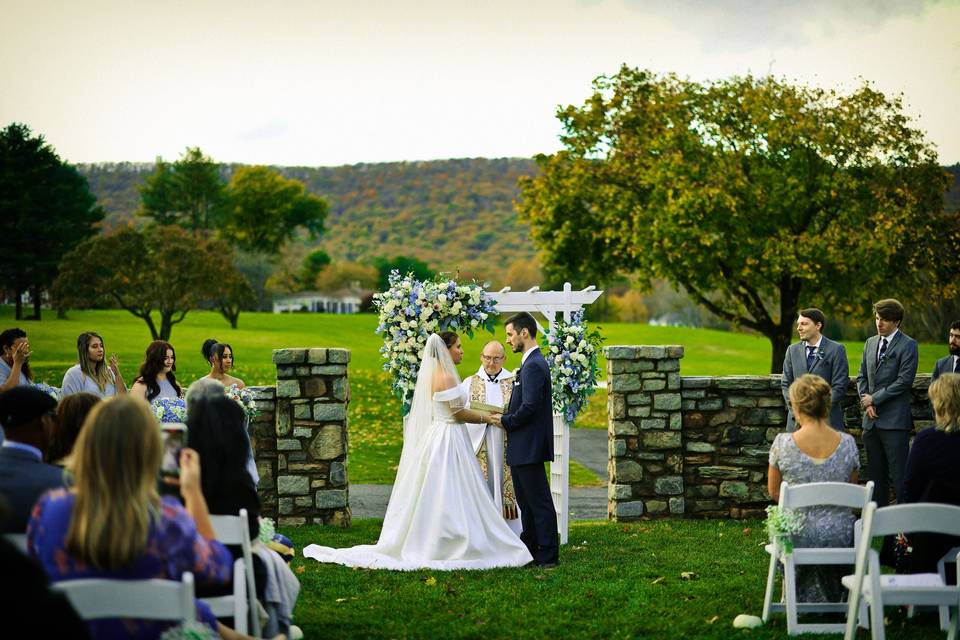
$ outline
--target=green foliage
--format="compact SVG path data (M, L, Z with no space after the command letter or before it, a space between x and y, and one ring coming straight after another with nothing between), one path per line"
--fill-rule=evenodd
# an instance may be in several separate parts
M180 159L171 164L158 157L154 171L139 188L141 200L140 214L151 218L160 225L177 224L190 231L211 230L220 224L226 204L225 184L220 174L219 165L197 147L188 147Z
M40 292L48 287L56 277L60 260L68 251L95 232L95 226L103 217L103 212L90 192L85 178L72 166L62 161L41 135L33 136L29 127L14 122L0 132L0 218L3 222L3 230L0 234L0 287L12 290L17 297L18 318L20 293L28 289L33 289L36 318L40 316Z
M624 67L615 76L596 79L593 94L582 107L568 106L557 113L564 127L562 152L536 158L543 174L522 180L521 218L530 223L535 243L545 251L545 272L591 282L603 282L612 274L636 274L644 284L659 277L685 289L692 298L723 319L754 329L769 338L772 348L770 371L779 371L799 307L817 305L837 315L866 314L873 299L892 295L918 302L947 288L956 293L960 271L960 215L944 213L943 194L948 181L923 133L909 126L899 97L889 98L866 84L849 95L780 82L772 78L739 77L702 84Z
M330 256L324 251L319 249L312 252L305 257L300 272L297 277L300 285L305 289L312 288L320 272L331 263Z
M243 250L271 255L278 253L282 245L293 237L297 228L304 228L312 240L323 232L323 225L327 212L327 205L322 199L307 192L302 182L284 177L274 170L264 166L240 167L235 171L228 186L230 201L229 213L222 231L225 236L234 242Z
M414 279L422 281L431 281L438 275L424 262L415 258L404 256L397 256L391 259L379 258L373 261L378 273L377 287L378 291L385 291L390 287L389 278L391 272L395 270L404 275L412 275Z
M205 301L213 301L219 306L229 300L242 305L250 287L230 264L231 252L221 241L193 237L178 227L158 226L140 232L128 227L115 232L86 240L65 256L53 290L56 298L65 307L82 308L111 304L126 310L146 323L153 339L169 340L172 326L183 321L187 313ZM153 318L154 311L160 315L160 327L158 331Z

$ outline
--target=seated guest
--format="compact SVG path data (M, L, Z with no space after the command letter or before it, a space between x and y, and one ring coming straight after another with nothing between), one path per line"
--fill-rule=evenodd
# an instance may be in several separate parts
M0 493L6 498L11 512L3 528L4 533L25 533L32 508L39 497L49 489L65 486L62 469L43 463L44 455L48 447L49 435L53 431L56 400L33 386L19 386L0 394L0 420L6 432L6 438L0 450Z
M19 385L30 385L34 382L29 363L30 350L26 332L18 328L3 330L0 334L0 379L0 393Z
M203 377L191 384L186 395L186 403L187 415L189 416L202 398L215 397L224 397L225 387L217 380L210 377ZM259 483L259 477L249 437L245 432L247 439L247 448L246 469L253 481L255 488Z
M930 385L928 393L934 412L935 426L921 430L915 437L907 459L904 480L904 503L929 502L960 505L960 476L957 472L957 465L960 460L960 374L944 373ZM960 545L960 540L954 537L937 534L915 533L910 535L909 541L913 551L909 561L911 571L917 573L936 572L937 561L952 547ZM955 563L947 563L950 581L955 584Z
M193 572L198 584L227 584L231 581L232 559L226 548L216 540L200 485L200 460L195 451L183 449L180 459L180 490L186 507L171 498L159 498L155 489L162 455L161 433L147 405L134 399L118 398L97 405L89 416L75 446L75 489L60 489L44 495L34 508L27 534L29 553L38 560L53 582L89 578L180 580L185 571ZM156 638L170 623L145 620L102 619L89 622L93 638ZM198 619L216 629L222 637L233 638L240 635L217 622L207 606L198 603Z
M57 422L46 457L47 461L59 467L71 467L72 452L84 421L94 406L100 402L100 398L90 393L80 392L66 397L60 402L57 408Z
M96 332L84 332L77 339L78 364L68 369L63 378L61 391L62 397L82 391L92 393L102 398L112 397L119 394L126 394L127 390L118 366L118 362L115 354L106 360L103 339Z
M201 352L204 358L211 366L211 371L206 377L220 381L226 388L235 385L240 389L245 388L245 382L229 374L234 365L234 357L232 347L228 344L218 342L214 339L209 339L204 342Z
M130 390L130 394L136 397L144 399L149 403L161 398L180 398L183 394L175 375L176 367L175 363L176 359L175 352L171 344L165 341L160 340L151 342L147 348L144 361L140 367L139 373Z
M830 425L831 387L822 377L806 373L795 380L789 389L790 402L797 426L797 431L777 435L769 452L768 491L774 500L778 500L781 481L786 481L792 485L816 482L858 482L859 451L852 436L835 430ZM818 506L800 510L805 514L803 531L794 537L794 547L848 547L853 545L854 514L849 508ZM851 570L848 566L797 566L796 581L798 602L839 602L845 592L840 579Z

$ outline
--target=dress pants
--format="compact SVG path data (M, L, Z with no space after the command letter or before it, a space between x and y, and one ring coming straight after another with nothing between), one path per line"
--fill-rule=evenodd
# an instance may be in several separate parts
M862 439L867 456L868 476L874 483L873 499L880 508L889 505L889 480L892 480L898 503L901 499L903 478L909 449L910 430L885 430L874 427L863 431Z
M522 528L521 540L525 545L536 563L541 564L549 563L553 564L557 563L559 546L556 514L543 463L511 465L515 494L520 509Z

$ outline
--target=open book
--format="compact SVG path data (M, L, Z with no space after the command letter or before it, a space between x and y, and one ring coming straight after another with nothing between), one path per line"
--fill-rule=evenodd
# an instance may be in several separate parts
M470 408L475 411L486 413L494 413L501 414L505 412L508 406L505 403L503 406L471 401Z

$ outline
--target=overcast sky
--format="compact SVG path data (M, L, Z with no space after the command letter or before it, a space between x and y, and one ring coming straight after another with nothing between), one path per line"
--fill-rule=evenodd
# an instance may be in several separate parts
M0 0L0 127L18 120L43 134L69 162L150 161L159 155L173 160L188 146L199 146L218 161L286 165L322 165L463 157L522 157L558 149L557 105L580 104L597 75L614 73L622 63L704 80L751 72L850 91L864 77L886 93L902 92L910 115L936 146L944 165L960 161L960 0L720 0L382 1L351 0L213 1L94 1Z

